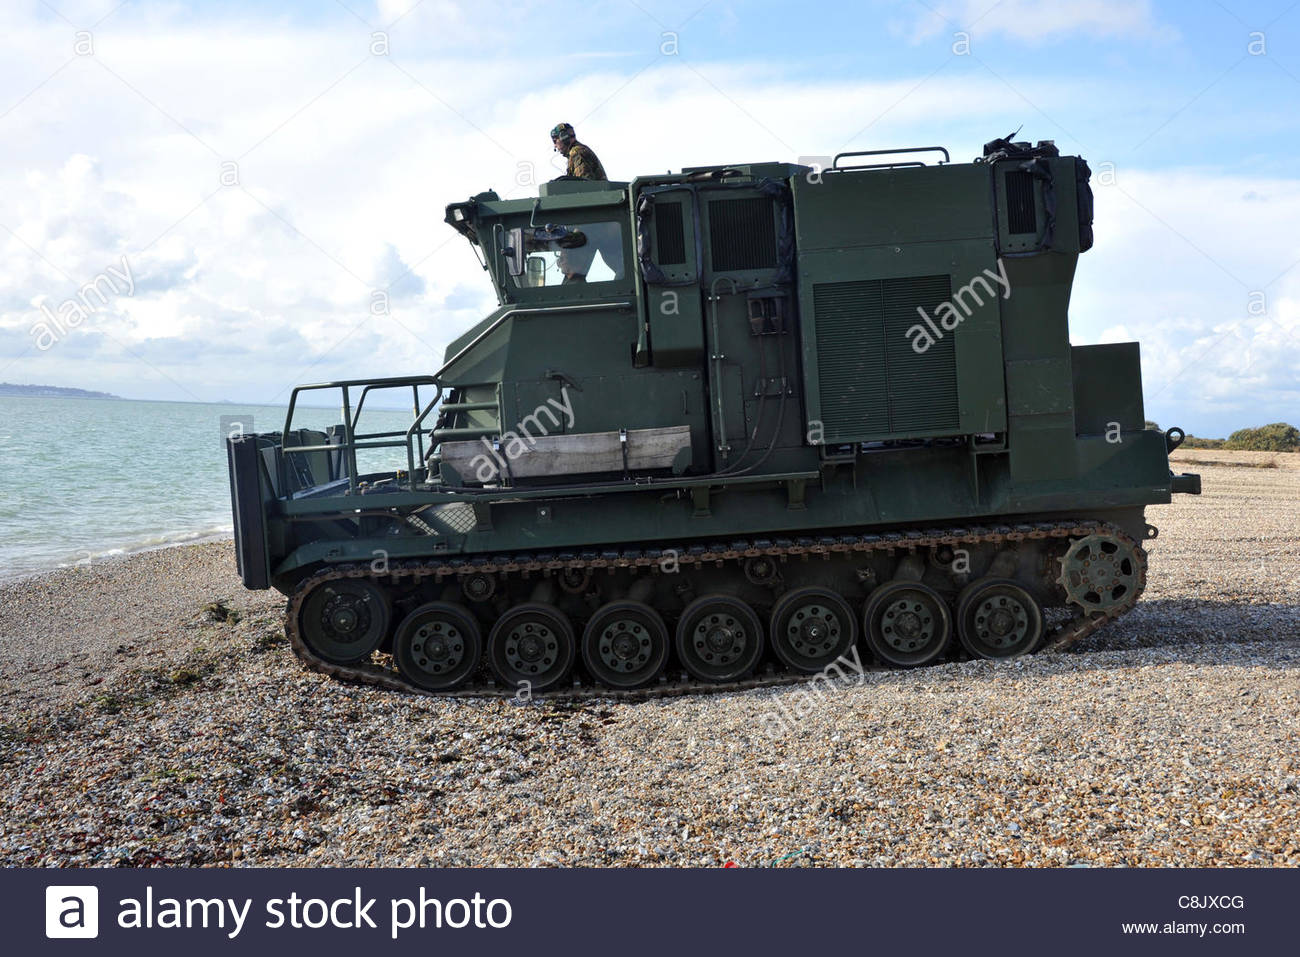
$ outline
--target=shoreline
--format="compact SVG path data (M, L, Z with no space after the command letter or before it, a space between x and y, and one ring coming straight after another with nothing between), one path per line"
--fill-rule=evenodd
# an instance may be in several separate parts
M198 531L190 533L177 533L187 537L176 537L166 541L140 545L114 547L102 552L87 552L88 558L80 561L59 563L54 565L16 571L0 570L0 587L22 583L30 583L35 579L69 570L90 568L130 559L136 556L156 551L222 542L229 542L233 546L233 528L225 528L214 531Z

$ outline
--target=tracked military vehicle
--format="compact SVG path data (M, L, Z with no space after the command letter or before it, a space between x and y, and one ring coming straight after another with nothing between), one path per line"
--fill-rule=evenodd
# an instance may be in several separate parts
M228 445L238 567L246 587L287 594L286 633L306 666L343 678L429 693L637 695L753 686L818 673L855 654L887 666L916 667L958 656L1005 658L1068 645L1132 608L1145 586L1145 507L1200 488L1197 475L1172 475L1167 458L1183 433L1145 429L1138 343L1071 346L1066 319L1077 258L1093 244L1090 173L1083 159L1003 138L970 163L952 163L943 148L841 154L824 167L776 163L697 168L625 182L553 181L525 200L485 192L447 207L445 220L473 246L494 286L500 306L451 345L432 374L305 385L294 390L282 432L232 437ZM411 423L402 431L362 432L360 412L382 392L410 397ZM294 426L300 399L336 399L341 421L323 432ZM388 470L360 472L357 460L381 448L397 458Z

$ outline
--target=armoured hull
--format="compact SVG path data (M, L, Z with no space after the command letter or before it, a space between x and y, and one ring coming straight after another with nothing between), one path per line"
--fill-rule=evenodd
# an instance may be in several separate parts
M910 668L958 655L1005 657L1066 645L1132 607L1146 580L1144 507L1199 488L1197 476L1172 476L1167 457L1182 435L1145 428L1138 345L1071 346L1066 313L1077 259L1092 243L1087 165L1046 145L993 142L975 163L840 162L825 170L781 164L710 168L622 183L552 182L533 200L503 201L490 192L448 207L447 221L472 243L492 277L501 306L449 347L444 365L430 375L300 386L282 432L231 438L229 452L238 563L247 587L276 587L291 597L285 628L306 664L342 677L438 694L644 694L789 680L858 661ZM382 389L410 395L413 421L404 432L360 432L360 411ZM324 433L292 427L298 395L323 389L338 395L342 421ZM357 461L381 449L396 457L392 469L362 473Z

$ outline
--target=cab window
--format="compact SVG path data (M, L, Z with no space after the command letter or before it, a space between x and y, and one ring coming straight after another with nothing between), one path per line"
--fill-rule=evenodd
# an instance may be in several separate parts
M548 287L572 283L597 283L623 279L625 274L623 225L617 221L605 221L524 230L524 269L520 275L512 277L516 286L532 288Z

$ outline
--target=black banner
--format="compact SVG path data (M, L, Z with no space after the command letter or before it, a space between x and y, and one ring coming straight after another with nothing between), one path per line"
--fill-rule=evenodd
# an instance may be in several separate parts
M384 952L422 954L440 951L519 955L521 947L566 953L611 952L619 955L726 952L807 953L819 949L898 947L928 953L941 946L996 948L1002 953L1159 954L1292 952L1300 874L1285 870L954 870L946 871L750 870L695 870L22 870L0 871L8 953L249 954L308 946L314 955Z

